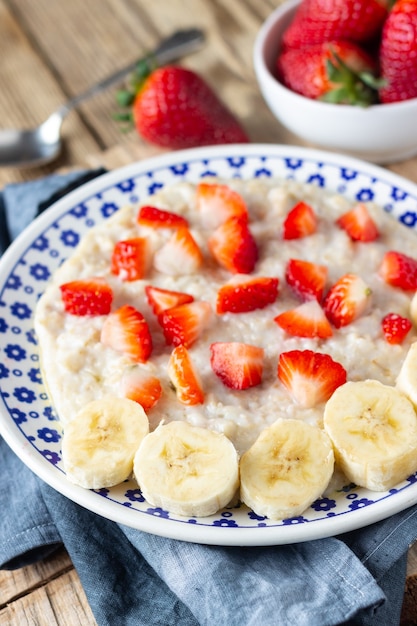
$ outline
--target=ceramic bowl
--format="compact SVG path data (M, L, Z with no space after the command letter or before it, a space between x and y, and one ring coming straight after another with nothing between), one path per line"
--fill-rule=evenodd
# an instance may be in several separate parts
M417 98L397 103L375 105L365 108L348 105L336 105L306 98L284 87L275 76L276 59L279 52L283 33L291 21L300 0L289 0L277 8L263 24L256 38L254 48L254 68L262 95L274 115L286 128L309 144L379 163L388 163L403 160L417 154Z

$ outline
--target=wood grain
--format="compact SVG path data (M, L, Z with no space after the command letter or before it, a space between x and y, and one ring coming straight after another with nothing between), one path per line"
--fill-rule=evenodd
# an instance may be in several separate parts
M200 73L228 106L241 120L253 142L305 144L281 126L271 114L257 87L252 60L253 43L261 23L282 0L146 0L53 0L0 0L0 126L29 128L41 122L65 101L114 71L151 50L161 38L180 28L200 26L206 32L207 44L203 49L183 60L184 65ZM11 572L0 571L0 626L53 626L96 625L79 580L67 553L62 549L54 555L34 565ZM122 134L112 115L116 109L114 90L109 90L82 105L68 116L63 127L64 147L60 158L50 165L33 169L0 168L0 187L8 183L34 179L57 170L82 166L115 168L164 151L143 141L134 131ZM401 625L417 624L417 546L409 551L407 583ZM417 183L417 158L391 165L387 168Z

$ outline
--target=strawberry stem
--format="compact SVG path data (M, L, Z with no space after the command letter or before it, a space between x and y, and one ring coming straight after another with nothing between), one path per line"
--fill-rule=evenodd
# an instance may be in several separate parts
M370 71L357 72L350 68L333 50L331 59L327 59L326 64L326 69L329 80L336 85L335 88L324 94L320 99L325 102L363 106L365 107L370 105L375 104L379 101L378 92L385 82L373 75Z
M115 96L117 104L122 111L113 114L112 117L115 121L128 124L121 128L121 132L127 132L131 130L134 125L133 121L132 108L136 95L142 88L146 80L152 72L156 69L157 65L156 59L151 55L146 58L138 62L129 80L129 86L121 89L117 90Z

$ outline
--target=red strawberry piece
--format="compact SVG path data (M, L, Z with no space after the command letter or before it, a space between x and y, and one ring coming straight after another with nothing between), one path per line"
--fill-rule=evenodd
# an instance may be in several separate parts
M407 318L395 313L389 313L382 319L382 330L386 340L390 344L401 344L409 333L412 327L411 321Z
M151 409L158 401L162 394L162 387L159 379L153 375L137 366L133 366L128 368L123 372L121 380L121 393L127 398L137 402L143 407L145 411Z
M131 305L124 305L109 315L106 319L102 327L101 334L101 341L104 345L124 354L134 362L146 362L150 357L152 350L152 338L146 321L143 315Z
M350 238L354 241L371 242L378 238L379 234L378 229L365 204L360 203L339 217L336 221L337 225L346 231Z
M146 272L148 261L148 246L146 238L139 237L131 239L119 241L115 244L111 259L111 272L119 277L123 281L133 281L143 278Z
M179 149L205 145L248 142L248 138L241 125L202 78L190 70L176 66L165 66L152 72L142 85L133 102L133 118L137 131L147 141L166 148Z
M164 311L158 315L158 321L162 328L167 345L183 345L188 348L196 341L203 331L210 324L212 317L212 310L210 304L204 301L197 301L186 303Z
M280 353L278 365L278 378L288 390L296 402L305 408L310 408L328 400L337 387L345 383L347 378L346 370L341 364L333 360L330 355L308 350L295 350Z
M243 390L257 385L262 383L264 350L262 348L244 343L234 342L225 343L221 342L216 342L210 345L211 360L210 360L211 366L214 372L227 387L238 390Z
M364 313L370 301L371 290L360 276L353 274L346 274L339 279L330 289L325 298L323 306L326 315L330 322L337 328L348 325Z
M171 237L154 255L154 266L159 272L170 275L193 274L201 267L203 260L203 256L199 247L188 228L180 227L173 233Z
M201 216L202 222L207 228L216 228L225 221L231 217L237 217L246 220L248 219L248 210L245 202L241 195L232 189L228 185L203 182L198 184L196 192L196 196L197 208Z
M324 339L332 336L333 332L331 326L320 305L315 299L302 304L295 308L284 312L275 317L274 320L284 331L293 336L314 338L315 337Z
M194 297L192 295L182 292L168 290L159 288L148 284L145 288L145 292L147 297L148 302L152 308L153 312L157 315L166 310L177 306L181 304L189 303L194 301Z
M324 100L332 103L368 105L376 102L378 98L377 66L371 57L357 45L351 42L339 40L312 45L308 48L290 49L283 51L277 59L277 76L284 85L293 91L307 98Z
M382 103L397 102L417 97L417 0L397 0L384 23L379 54L381 69L381 74L386 83L380 90L380 98Z
M199 377L191 359L189 352L185 346L180 345L175 347L170 357L168 368L168 373L171 381L175 389L178 400L183 404L190 406L204 403L204 394Z
M154 207L155 206L145 205L140 208L138 215L137 220L140 225L155 228L169 228L188 227L188 221L181 215Z
M278 286L279 282L277 278L267 277L258 277L251 280L243 282L232 282L225 285L220 288L217 295L217 304L216 309L218 314L222 314L227 312L236 313L242 313L264 308L275 301L278 295Z
M65 311L73 315L82 316L87 316L106 315L110 312L113 299L113 293L111 288L103 278L99 277L80 279L68 282L60 286L61 295Z
M208 240L208 245L211 252L216 261L225 269L232 273L250 274L254 269L258 258L258 250L256 242L249 228L247 221L237 217L233 217L228 219L216 229L212 235Z
M283 41L283 46L299 48L329 41L340 39L359 42L368 42L380 33L384 21L387 15L388 2L381 0L302 0L290 25L284 34Z
M296 295L303 300L308 300L315 299L321 303L328 274L327 266L316 264L311 262L298 259L290 259L287 264L285 275L286 281Z
M389 251L385 253L379 269L379 272L384 281L389 284L407 291L415 291L417 288L417 260L405 254L395 251Z
M302 238L310 235L316 232L317 228L317 217L312 207L308 204L300 200L288 213L283 224L283 239L288 240Z

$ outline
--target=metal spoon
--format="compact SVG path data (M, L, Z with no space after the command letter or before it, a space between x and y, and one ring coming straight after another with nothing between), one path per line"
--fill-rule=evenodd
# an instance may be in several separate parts
M69 100L37 128L29 130L5 129L0 131L0 167L8 166L31 167L45 163L57 157L61 148L61 138L60 134L63 121L67 114L82 102L121 81L122 78L134 70L139 61L136 61ZM146 56L144 60L152 59L158 66L172 62L184 55L198 49L204 42L204 33L198 29L190 29L177 32L161 42L154 52Z

